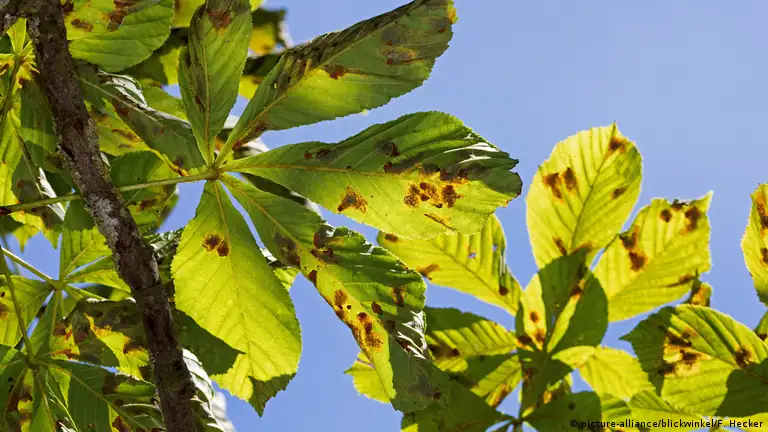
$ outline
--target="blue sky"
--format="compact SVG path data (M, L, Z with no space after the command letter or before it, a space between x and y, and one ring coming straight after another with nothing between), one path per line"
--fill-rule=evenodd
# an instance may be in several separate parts
M520 160L518 171L527 187L538 165L548 157L555 143L580 130L617 122L623 134L636 142L643 156L644 178L638 208L656 197L690 199L715 191L711 208L713 270L703 278L714 286L713 306L753 328L763 312L743 261L740 243L749 212L751 191L761 182L768 182L763 126L768 116L768 56L765 51L768 29L764 24L768 3L757 1L725 2L710 1L578 2L566 1L536 2L456 0L459 17L451 47L438 61L430 80L422 87L380 109L334 121L266 135L263 140L271 147L310 140L339 141L375 123L391 120L411 111L439 110L453 114L497 146ZM298 374L288 388L269 403L261 419L245 402L228 397L230 417L239 431L345 431L390 432L399 430L400 415L390 407L358 396L345 371L359 351L350 333L311 286L301 277L291 291L302 328L304 349ZM269 1L267 7L287 7L289 29L297 44L322 33L337 30L399 6L404 0ZM525 222L524 199L520 198L498 212L508 237L508 263L523 286L535 272ZM464 294L431 286L427 296L430 306L452 306L492 318L512 328L513 318ZM24 257L50 274L56 274L58 255L39 237L30 243ZM182 199L166 227L179 228L192 216L202 187L196 185L182 186ZM630 330L639 320L611 324L605 342L611 346L632 349L616 339ZM324 211L332 224L352 226L374 240L375 231ZM510 396L501 409L516 413L516 396ZM240 100L234 115L245 106Z

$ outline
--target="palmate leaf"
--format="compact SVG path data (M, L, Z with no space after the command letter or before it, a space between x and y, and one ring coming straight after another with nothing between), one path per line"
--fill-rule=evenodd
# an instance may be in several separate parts
M768 305L768 190L768 184L761 184L752 195L752 205L749 220L741 244L746 265L753 279L759 298L764 304Z
M117 115L145 144L147 148L136 148L151 150L179 175L186 175L198 172L205 168L205 161L195 143L194 133L187 122L171 115L151 108L142 94L141 87L133 78L121 75L113 75L98 71L85 64L78 64L78 78L85 100L106 112L110 104Z
M516 318L517 341L520 347L518 351L524 374L522 405L524 410L531 408L547 389L586 361L600 342L607 328L607 300L601 284L587 269L585 263L587 252L583 250L574 254L558 258L539 271L524 291Z
M417 0L390 12L359 23L343 31L320 36L309 43L284 52L277 66L270 72L249 103L228 142L228 147L249 141L267 130L281 130L332 119L377 107L420 86L428 76L437 57L445 51L452 36L452 24L456 18L452 0ZM228 156L224 150L222 157Z
M596 275L605 288L609 301L609 320L617 321L629 318L680 298L693 287L698 275L710 269L709 235L710 227L707 212L711 199L711 193L702 198L689 202L669 202L657 198L641 210L629 230L621 234L607 247L595 269Z
M230 162L222 169L248 173L274 181L331 210L398 236L425 239L453 231L471 234L481 230L489 215L520 194L521 182L517 174L509 171L518 163L508 155L489 144L452 116L436 112L425 112L404 116L388 123L373 126L355 136L334 145L312 142L285 146L257 155Z
M272 272L251 234L245 221L232 204L221 186L216 182L207 182L195 216L185 228L171 267L175 285L175 306L205 329L242 353L228 373L212 376L220 385L239 397L248 401L261 413L267 400L283 389L296 372L301 349L300 332L294 309L287 292Z
M765 411L765 407L768 402L768 346L750 329L726 315L706 307L687 305L682 305L674 308L667 307L647 318L622 339L631 342L643 368L663 399L678 409L703 415L732 416L748 416Z
M592 388L596 392L601 395L608 394L627 400L631 398L636 394L645 391L653 391L654 389L638 360L624 350L601 346L596 348L585 364L579 367L580 375Z
M641 178L641 157L634 143L622 136L615 125L583 131L566 139L555 147L549 159L540 166L531 184L531 188L526 198L526 213L532 248L536 262L541 269L556 257L582 249L589 251L588 259L592 257L616 235L629 215L639 195Z
M487 302L503 308L514 316L517 309L521 291L520 285L513 277L507 265L505 256L506 242L502 226L496 216L491 216L480 232L472 235L441 235L431 240L413 240L401 239L392 234L380 233L377 239L379 244L394 253L410 267L416 269L432 283L453 288L472 295Z
M194 15L190 24L188 45L182 49L179 59L179 86L189 120L195 135L200 152L209 165L214 162L214 140L223 127L237 96L238 80L245 64L251 27L251 19L247 2L243 0L208 0Z
M448 380L426 360L423 331L424 281L415 271L407 270L397 258L385 250L371 245L363 236L345 228L334 228L324 223L318 214L288 199L267 193L226 175L223 179L234 196L250 216L265 246L281 260L299 268L333 309L340 320L349 327L358 344L375 369L386 393L396 409L403 411L416 411L437 402L448 393Z
M116 2L109 0L67 0L63 5L70 52L74 58L82 59L97 65L109 72L115 72L136 64L148 58L154 50L160 47L169 35L174 2L169 0L134 1Z

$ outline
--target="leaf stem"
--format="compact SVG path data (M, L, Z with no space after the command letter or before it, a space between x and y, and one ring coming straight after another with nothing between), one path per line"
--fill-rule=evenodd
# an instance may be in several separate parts
M209 170L204 173L187 176L141 183L119 187L117 189L122 192L131 191L155 187L207 180L212 180L218 178L218 172L215 170ZM81 194L72 194L17 204L8 206L0 207L0 215L6 215L17 211L33 209L53 204L78 200L82 199Z
M6 256L14 262L32 273L42 279L42 280L56 288L60 288L59 281L55 280L18 256L9 251L8 249L0 247L2 254Z
M7 251L3 250L2 263L0 263L8 285L15 311L22 335L24 343L28 348L27 351L31 354L32 345L27 334L27 326L23 321L22 312L16 296L15 289L5 256Z

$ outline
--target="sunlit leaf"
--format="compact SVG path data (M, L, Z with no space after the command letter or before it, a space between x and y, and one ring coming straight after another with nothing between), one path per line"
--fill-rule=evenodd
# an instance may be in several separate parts
M214 139L222 128L237 97L238 80L245 63L251 26L251 20L248 3L244 0L208 0L193 16L189 29L188 45L182 49L179 58L179 85L188 117L197 141L198 148L209 165L214 159Z
M759 297L762 302L768 305L768 188L768 184L762 184L756 189L752 195L752 206L749 219L746 230L741 243L742 248L746 265L754 281L757 292Z
M621 339L631 342L643 368L663 399L673 406L682 410L703 415L732 416L748 416L764 411L768 400L768 347L752 330L723 313L702 306L682 305L674 308L668 307L650 316Z
M396 409L410 411L422 409L440 399L440 395L447 393L447 378L433 372L438 370L425 359L423 308L425 285L418 273L406 269L397 258L385 250L372 245L361 235L345 228L334 228L328 225L314 212L290 200L261 191L250 185L230 177L224 177L228 188L250 216L265 246L284 262L300 268L302 273L314 284L320 294L333 309L339 319L349 327L359 346L376 370L386 392Z
M129 186L170 179L178 176L165 163L152 152L135 152L118 157L111 161L111 171L113 184L118 187ZM138 189L124 192L123 197L134 219L139 227L144 230L156 227L158 225L160 213L163 211L176 190L176 185L169 185Z
M173 14L173 0L138 1L84 0L67 0L63 5L70 52L74 58L82 59L99 66L107 71L114 72L139 63L149 57L153 51L161 46L170 33L170 25Z
M452 0L416 0L395 10L359 23L343 31L320 36L309 43L284 52L277 66L270 72L249 103L228 142L229 146L249 141L266 130L280 130L332 119L377 107L418 87L428 77L436 58L445 51L452 36L452 24L456 19Z
M652 431L688 431L698 429L694 427L692 422L702 422L702 417L689 412L686 412L672 406L651 390L639 392L632 397L629 403L634 418L647 422L659 422L664 421L669 426L659 427L649 427L648 429ZM683 426L673 427L674 422L690 422L691 426Z
M344 372L352 377L355 389L362 395L377 401L385 403L390 403L389 395L383 385L376 370L364 353L361 352L351 367Z
M654 389L640 365L639 361L624 350L601 346L596 348L585 364L578 369L582 377L598 394L609 394L626 400L640 392Z
M14 301L14 294L21 316L21 321L28 327L52 291L52 287L43 282L18 276L11 276L11 287L5 276L0 276L0 344L8 346L15 346L22 337L22 333L28 329L19 327L19 319ZM12 296L10 289L14 291Z
M401 259L410 267L416 269L431 282L437 285L447 286L472 295L487 302L503 308L514 315L517 309L521 291L520 285L513 277L506 262L506 240L501 224L496 216L491 216L480 232L472 235L450 234L441 235L431 240L415 240L401 239L392 234L380 233L377 239L379 244L391 251Z
M106 243L104 236L100 233L93 220L86 210L82 201L72 201L69 206L65 217L60 252L59 274L62 279L80 267L103 257L110 255L110 251Z
M215 182L208 182L205 188L195 216L186 226L172 264L175 287L175 305L205 329L242 353L228 374L211 375L220 385L239 397L248 401L261 413L266 401L284 388L296 372L301 349L300 333L293 306L286 290L272 272L253 238L245 221L232 204L221 186Z
M384 231L408 238L431 238L443 233L455 231L471 234L481 230L487 219L499 206L503 206L520 193L521 183L518 174L509 171L518 163L508 155L489 144L452 116L436 112L425 112L405 116L391 122L373 126L355 136L333 145L311 142L280 147L261 154L237 160L224 166L226 170L243 172L266 178L290 189L331 210Z
M639 195L641 178L641 157L634 143L622 136L616 125L582 131L558 144L552 152L550 158L539 167L526 198L527 221L534 256L539 267L543 267L555 258L582 249L588 251L588 260L610 242L619 231L630 213Z
M711 199L711 193L702 198L689 202L670 202L660 199L654 199L651 204L641 210L629 230L619 235L606 249L596 267L595 274L603 285L609 300L609 320L617 321L629 318L680 298L692 288L699 274L708 271L711 267L709 245L710 226L707 213Z
M199 7L203 5L205 0L174 0L174 6L173 27L186 27L189 25L194 13ZM259 7L265 1L261 0L249 0L250 9L253 10Z

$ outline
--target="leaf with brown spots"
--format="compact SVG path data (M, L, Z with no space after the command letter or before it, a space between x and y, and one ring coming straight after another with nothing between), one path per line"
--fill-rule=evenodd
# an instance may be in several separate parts
M174 0L162 0L149 2L101 0L89 1L76 1L65 19L70 52L75 59L82 59L99 66L105 70L111 72L118 71L141 62L147 58L160 47L169 35Z
M622 339L631 343L643 369L663 399L678 409L707 416L744 417L763 412L768 399L768 373L764 367L768 358L768 345L750 329L727 315L707 307L691 305L682 305L675 307L666 307L644 320ZM693 393L707 397L690 397Z
M232 194L248 213L266 247L284 262L292 262L310 280L338 318L348 327L359 346L385 384L385 394L397 409L410 410L420 409L435 403L433 396L436 392L446 393L449 385L447 378L440 375L433 376L435 370L427 360L423 315L425 284L417 272L408 269L392 254L367 242L363 236L346 228L335 228L326 224L318 214L288 199L270 194L229 176L224 176L223 180ZM286 254L283 244L291 244L290 253Z
M678 299L693 288L697 275L705 273L711 267L709 245L710 227L707 212L711 198L711 193L701 198L687 203L671 203L662 199L654 199L651 204L641 209L632 225L626 232L622 233L606 248L595 269L595 273L605 288L609 300L611 321L623 320Z
M263 411L266 401L284 388L297 369L301 348L300 332L294 309L287 291L274 274L255 241L243 217L233 206L221 184L217 182L207 182L195 216L185 227L171 266L171 272L174 279L176 308L188 315L202 328L240 352L229 372L211 376L219 385L240 397L250 401L259 412Z
M521 289L518 282L514 279L506 262L506 240L503 229L497 217L493 214L487 221L480 232L472 235L441 235L431 240L412 240L396 238L393 242L391 234L379 233L378 243L395 254L409 266L420 272L433 284L450 287L472 295L484 301L502 308L512 314L516 313Z
M651 417L636 417L626 402L613 395L607 394L600 394L588 391L584 391L565 395L551 400L538 407L526 416L526 421L538 431L582 430L589 431L619 431L623 432L636 431L636 428L603 428L599 426L584 427L582 426L596 422L610 423L614 422L617 426L629 418L642 418L644 422ZM562 426L569 421L573 421L583 427L577 428ZM564 418L569 420L564 422Z
M540 268L557 257L572 253L582 245L589 245L589 257L594 257L602 247L606 246L617 233L631 212L639 194L641 179L641 156L634 144L622 136L615 124L577 133L556 145L547 161L540 166L532 182L526 201L527 222L535 259Z
M452 0L416 0L392 11L358 23L342 31L321 35L310 42L283 52L279 62L259 86L228 141L221 157L227 157L227 149L236 141L249 141L263 132L257 125L267 125L267 130L280 130L337 118L380 106L418 87L427 79L436 60L447 48L452 35L451 27L456 18Z
M182 48L179 57L179 81L180 91L189 121L195 136L199 150L209 166L214 161L215 141L217 134L221 131L236 100L238 92L238 81L245 64L252 24L247 0L209 0L195 12L190 23L188 39L188 45Z
M21 321L29 325L45 302L52 291L52 287L41 281L29 279L19 276L12 276L11 281L13 285L15 297L21 312ZM19 328L19 321L9 288L7 278L0 275L0 344L8 346L15 346L22 339L22 331L27 330Z
M762 184L752 193L752 205L749 218L745 232L741 242L741 246L747 268L752 277L759 299L768 306L768 184Z
M222 167L226 171L242 172L269 179L331 210L345 215L355 220L405 238L428 239L441 234L455 232L470 234L478 232L491 214L520 194L521 183L518 175L510 171L517 162L449 115L436 112L424 112L404 116L391 122L372 126L361 133L336 144L312 142L284 146L266 152L227 163ZM397 153L382 151L382 142L396 146ZM317 155L327 152L326 157L306 159L305 154Z

